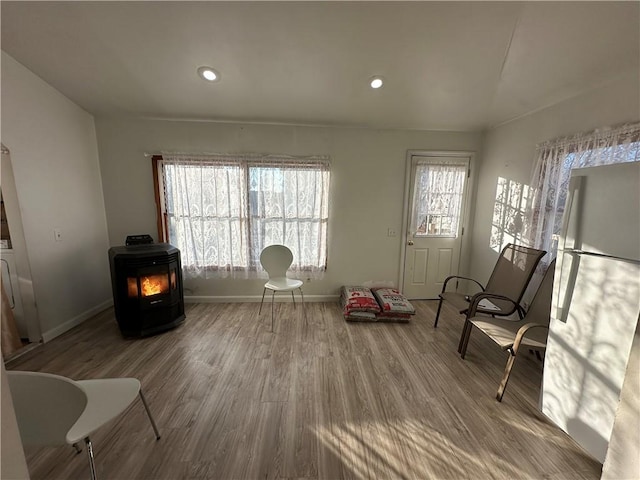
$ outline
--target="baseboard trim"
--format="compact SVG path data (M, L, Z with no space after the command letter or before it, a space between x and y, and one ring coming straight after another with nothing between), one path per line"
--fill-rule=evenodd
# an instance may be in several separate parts
M185 303L251 303L260 302L262 298L261 294L251 296L184 296ZM339 298L339 295L304 295L305 302L337 302ZM280 293L275 296L275 302L292 302L291 296ZM271 301L270 295L265 295L265 302ZM296 303L300 297L296 293Z
M9 355L4 359L6 367L12 367L13 363L27 354L42 346L43 342L39 340L38 342L30 343L24 346L18 350Z
M45 343L59 336L78 325L113 305L113 300L111 299L99 304L91 308L62 324L42 333L42 341Z

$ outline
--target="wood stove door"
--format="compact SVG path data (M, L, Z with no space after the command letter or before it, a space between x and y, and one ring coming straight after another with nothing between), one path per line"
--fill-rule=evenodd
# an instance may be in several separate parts
M172 293L176 288L177 283L176 278L176 269L170 264L163 264L137 268L127 272L126 280L127 284L127 297L129 301L137 303L139 307L143 309L164 306L166 306L172 303Z

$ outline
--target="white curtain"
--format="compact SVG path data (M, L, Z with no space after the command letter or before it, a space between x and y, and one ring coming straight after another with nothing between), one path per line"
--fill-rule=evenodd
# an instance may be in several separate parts
M457 236L459 227L459 221L462 205L462 198L465 179L468 167L466 163L455 160L439 162L433 159L417 160L414 184L412 230L418 236Z
M168 241L180 249L184 274L188 276L206 276L207 272L212 273L217 272L225 275L246 270L249 264L248 240L247 236L248 214L246 202L246 185L242 164L232 159L217 158L215 162L203 157L198 157L163 155L162 166L165 208L167 219Z
M316 277L324 272L326 266L327 244L329 172L328 163L315 161L307 162L274 161L270 159L264 159L260 162L250 162L249 167L249 192L251 219L250 223L251 239L251 251L259 254L265 247L275 244L285 245L291 249L295 260L290 269L294 272L305 273ZM259 259L254 256L255 268L259 268Z
M640 161L640 123L633 123L614 128L606 128L583 134L579 134L543 143L537 146L537 155L532 176L531 185L536 189L527 223L527 235L530 245L547 251L546 263L556 256L558 236L560 232L571 169L624 162Z
M250 155L208 155L196 156L164 154L160 163L164 192L164 209L169 242L180 248L184 275L190 277L226 277L247 278L263 275L259 257L263 248L273 244L285 244L293 251L294 261L291 270L318 278L326 268L327 246L329 163L327 157L310 157L298 158Z

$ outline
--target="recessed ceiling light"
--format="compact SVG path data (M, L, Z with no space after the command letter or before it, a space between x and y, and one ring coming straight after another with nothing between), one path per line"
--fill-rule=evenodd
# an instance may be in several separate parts
M379 76L375 76L370 78L370 84L371 88L376 89L378 89L382 87L384 83L384 81L383 77Z
M220 74L213 69L213 68L206 66L200 66L197 71L199 75L199 76L205 80L212 82L218 81L220 78Z

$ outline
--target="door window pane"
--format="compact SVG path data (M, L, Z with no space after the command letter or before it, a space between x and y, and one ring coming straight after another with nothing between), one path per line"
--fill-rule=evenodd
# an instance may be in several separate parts
M428 236L457 237L459 233L460 220L465 179L468 169L467 164L435 163L425 161L419 162L416 166L414 189L412 229L416 236L426 237Z

